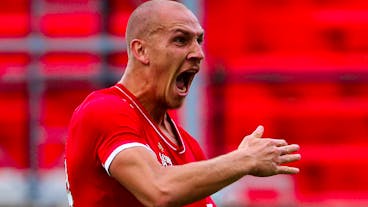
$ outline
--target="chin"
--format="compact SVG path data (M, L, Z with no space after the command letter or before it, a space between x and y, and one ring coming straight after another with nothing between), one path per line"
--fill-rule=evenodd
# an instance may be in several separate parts
M182 100L176 100L168 103L168 108L171 109L177 109L181 107L182 107L183 103L184 103L184 99L180 99Z

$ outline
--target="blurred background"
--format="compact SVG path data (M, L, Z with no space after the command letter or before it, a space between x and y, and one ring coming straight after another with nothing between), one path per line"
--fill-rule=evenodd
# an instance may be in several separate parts
M294 166L301 167L301 172L294 176L276 176L268 178L247 177L215 194L214 198L221 207L269 206L273 207L314 206L345 207L368 206L368 1L362 0L182 0L199 18L206 32L204 45L206 56L202 71L195 81L185 105L182 109L173 112L173 116L200 142L209 158L235 149L245 135L251 132L260 124L265 125L265 137L285 138L289 143L298 143L301 147L302 160ZM127 58L124 33L129 13L144 0L0 0L0 206L67 206L65 188L64 163L64 146L69 119L74 109L90 91L113 85L123 74Z

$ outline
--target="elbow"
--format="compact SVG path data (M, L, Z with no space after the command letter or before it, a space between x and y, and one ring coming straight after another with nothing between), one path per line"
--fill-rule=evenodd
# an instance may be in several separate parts
M157 198L157 200L155 200L151 203L152 204L148 206L152 207L172 207L177 205L173 205L171 201L166 198Z
M173 191L165 190L159 190L150 200L147 206L152 207L171 207L182 206L182 205L178 199L178 198L175 197Z

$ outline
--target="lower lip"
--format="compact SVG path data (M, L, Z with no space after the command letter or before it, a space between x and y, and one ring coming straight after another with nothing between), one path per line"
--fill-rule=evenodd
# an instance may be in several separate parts
M188 95L189 91L189 89L188 89L184 92L179 89L176 87L175 86L177 94L180 96L184 97Z

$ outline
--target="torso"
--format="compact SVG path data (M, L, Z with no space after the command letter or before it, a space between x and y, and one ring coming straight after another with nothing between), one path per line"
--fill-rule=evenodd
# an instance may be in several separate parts
M75 206L107 206L111 207L118 206L142 206L129 191L119 184L116 180L109 176L105 168L111 158L114 151L120 148L128 147L136 144L141 145L154 152L158 160L163 166L174 165L179 165L200 160L205 159L204 155L196 141L186 132L181 128L176 126L175 122L168 117L166 121L170 126L169 130L162 130L153 122L148 114L135 98L123 86L117 85L114 87L97 92L88 97L76 111L71 122L69 135L66 145L66 160L68 180L70 184L71 196ZM200 206L204 207L215 206L209 197L187 206L195 207ZM130 126L128 135L125 131L118 131L125 125ZM124 110L122 114L116 113L116 110ZM96 113L88 108L102 111ZM109 117L109 123L103 121Z

